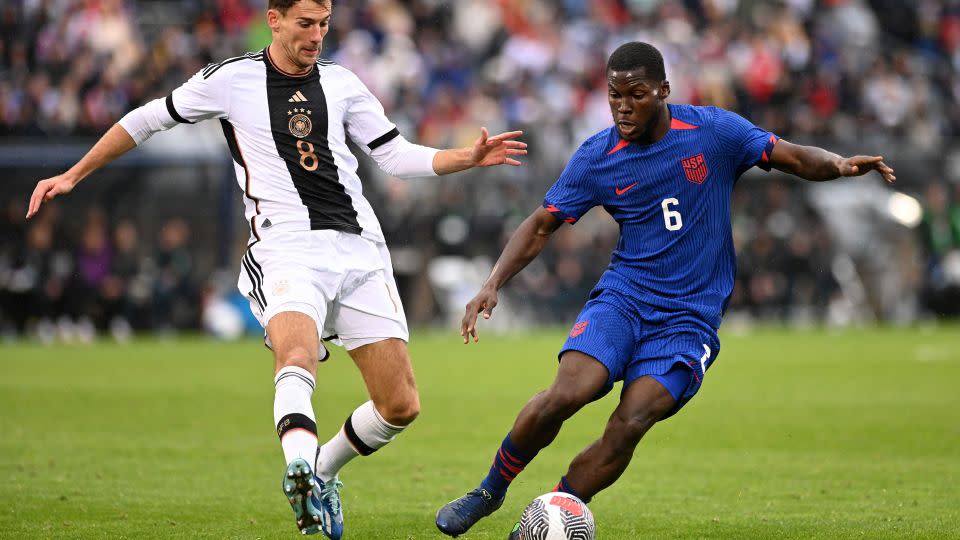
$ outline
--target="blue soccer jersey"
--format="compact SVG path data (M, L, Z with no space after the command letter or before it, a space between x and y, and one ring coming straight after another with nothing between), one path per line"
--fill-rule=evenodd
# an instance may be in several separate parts
M596 288L616 290L660 311L694 317L716 330L733 288L736 266L730 217L731 192L738 177L754 165L769 170L769 155L778 138L732 112L717 108L670 104L671 128L662 139L648 146L623 141L615 127L608 128L585 141L570 160L567 167L545 196L544 207L558 218L572 224L594 206L602 205L620 226L620 236L610 264Z

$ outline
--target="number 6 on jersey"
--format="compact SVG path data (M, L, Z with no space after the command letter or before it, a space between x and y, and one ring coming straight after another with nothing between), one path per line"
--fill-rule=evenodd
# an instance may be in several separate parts
M674 198L667 198L662 201L661 205L666 229L670 231L675 231L681 229L683 225L682 221L682 217L679 211L669 209L669 205L679 205L678 199Z

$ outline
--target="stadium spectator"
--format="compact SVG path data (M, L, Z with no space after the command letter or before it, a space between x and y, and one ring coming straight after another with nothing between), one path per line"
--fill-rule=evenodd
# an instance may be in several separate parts
M199 291L195 280L193 256L189 244L190 231L189 226L182 218L172 218L161 227L156 255L156 274L153 291L153 320L155 324L155 329L164 332L196 328L199 320Z
M113 337L119 341L127 340L133 330L143 330L149 327L150 316L149 303L152 297L149 281L150 277L145 270L146 262L139 243L139 234L133 221L126 220L118 223L112 231L113 241L113 253L110 270L102 289L102 300L105 305L105 320Z
M950 187L940 182L933 182L927 187L923 218L919 230L926 260L926 269L924 289L924 299L927 306L933 313L943 315L960 315L960 197L951 200ZM960 187L955 190L960 195Z

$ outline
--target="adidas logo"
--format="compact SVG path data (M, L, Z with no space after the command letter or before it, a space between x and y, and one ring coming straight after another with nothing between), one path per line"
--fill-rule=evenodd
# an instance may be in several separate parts
M306 102L308 101L306 97L299 91L298 91L287 101L290 102Z

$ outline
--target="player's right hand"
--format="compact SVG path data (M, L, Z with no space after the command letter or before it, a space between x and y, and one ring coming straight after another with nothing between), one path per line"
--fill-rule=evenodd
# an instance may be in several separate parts
M479 339L476 328L478 314L482 312L484 319L488 319L492 316L492 311L498 302L498 295L496 289L491 287L483 287L477 294L466 306L466 311L461 323L461 331L460 333L464 340L464 344L469 343L470 337L475 343Z
M26 216L28 220L37 213L43 202L49 201L59 195L69 193L75 186L77 182L65 174L62 174L54 177L42 180L38 183L31 196Z

